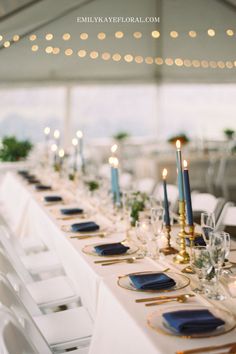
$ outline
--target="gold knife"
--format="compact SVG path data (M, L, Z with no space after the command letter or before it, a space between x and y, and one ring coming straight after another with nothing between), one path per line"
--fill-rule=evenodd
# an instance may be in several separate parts
M211 346L206 347L202 347L194 349L187 350L181 351L177 351L176 354L194 354L201 353L199 354L206 352L210 352L216 350L229 348L235 345L236 343L236 342L232 342L234 343L229 343L221 345Z
M142 259L145 257L141 256L143 257L139 256L141 257L135 257L119 258L114 258L102 260L97 260L93 262L96 264L110 262L116 262L128 260L135 258L135 260Z

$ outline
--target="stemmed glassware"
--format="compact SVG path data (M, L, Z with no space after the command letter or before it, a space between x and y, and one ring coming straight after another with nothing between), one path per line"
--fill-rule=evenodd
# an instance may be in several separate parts
M137 238L140 242L142 246L141 248L142 248L143 255L146 255L150 257L154 260L158 258L158 249L157 240L156 240L154 235L152 223L150 219L144 219L140 221L136 221L136 236Z
M206 246L194 246L192 249L192 259L191 266L195 272L198 276L199 282L199 286L193 290L195 292L200 294L205 293L205 290L203 285L203 281L211 271L213 266L212 265L210 254Z
M210 298L216 300L223 300L225 299L225 295L219 292L219 281L222 268L223 265L226 257L229 253L230 247L230 239L229 234L228 234L224 232L213 232L210 234L208 247L211 260L211 262L215 270L215 291L209 295Z
M215 227L215 217L214 213L207 212L203 212L202 214L201 212L201 225L203 237L206 244L210 243L209 242L209 238L211 232L212 233L214 231Z

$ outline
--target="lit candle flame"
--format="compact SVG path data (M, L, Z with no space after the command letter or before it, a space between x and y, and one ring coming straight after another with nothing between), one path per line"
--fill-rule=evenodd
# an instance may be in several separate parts
M187 161L185 160L184 159L183 164L184 168L187 169L188 165Z
M78 144L78 139L77 138L73 138L72 140L72 144L73 146L77 146Z
M114 157L111 156L111 158L110 156L108 161L110 165L114 165L113 164Z
M54 137L55 139L59 139L60 135L60 131L59 130L55 130L54 133Z
M180 150L181 148L181 144L180 140L177 140L176 142L176 146L177 150Z
M164 168L162 174L163 179L166 179L168 172L166 168Z
M116 144L112 145L111 150L112 153L114 153L118 150L118 146L119 145Z
M65 154L64 149L60 149L58 152L59 157L62 158L63 158Z
M83 136L83 132L80 130L79 129L76 133L76 135L80 140Z
M50 133L50 127L45 127L44 129L44 133L45 135L49 135Z
M55 144L52 144L51 149L52 152L56 152L58 148L59 147Z

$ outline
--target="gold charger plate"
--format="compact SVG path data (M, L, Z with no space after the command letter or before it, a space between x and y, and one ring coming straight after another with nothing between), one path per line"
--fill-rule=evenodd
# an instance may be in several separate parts
M234 316L230 312L214 307L207 307L203 305L196 305L186 304L184 305L174 305L170 307L161 309L152 313L148 315L147 319L147 323L149 327L159 333L167 335L172 336L188 339L213 337L217 336L222 335L231 331L236 327L236 321ZM212 331L208 332L204 331L203 333L198 333L189 335L185 335L176 331L169 326L162 317L163 312L164 313L177 311L184 310L200 310L202 309L206 309L210 311L213 315L220 318L224 320L225 324Z
M117 257L115 258L120 257L125 256L130 255L136 253L139 249L140 248L135 245L130 245L127 243L122 241L119 243L121 243L126 246L131 247L126 252L121 254L107 255L101 255L97 253L96 252L94 248L95 246L104 245L108 243L106 242L102 243L98 243L89 245L85 245L82 250L84 253L89 255L103 257L108 258ZM109 242L109 244L116 243L118 242Z
M129 278L130 274L131 275L150 274L163 273L162 271L147 271L143 272L140 272L130 273L126 275L118 277L118 285L122 288L133 291L140 292L148 292L152 293L169 292L174 291L182 289L186 287L190 284L190 279L185 275L168 271L167 275L174 279L176 283L175 286L172 287L168 289L152 290L144 290L135 288L133 284L131 282Z

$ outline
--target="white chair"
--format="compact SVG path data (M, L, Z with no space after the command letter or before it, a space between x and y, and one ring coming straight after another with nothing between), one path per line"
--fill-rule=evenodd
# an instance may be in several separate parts
M0 301L4 306L13 311L18 320L23 326L25 330L25 334L30 337L32 341L36 331L42 333L42 337L36 339L41 342L44 337L52 350L65 350L70 348L79 347L81 348L88 347L92 332L92 322L85 308L81 307L74 308L60 312L53 313L44 315L40 314L33 316L28 312L31 308L21 300L7 279L0 273ZM38 349L38 344L34 346ZM40 354L44 354L44 352L40 352Z
M29 270L31 274L37 276L41 273L47 273L57 271L61 271L62 267L61 263L54 251L46 251L38 253L25 255L22 251L22 249L18 247L18 245L13 238L11 233L9 231L5 226L1 225L0 227L1 235L6 237L1 237L2 242L4 243L4 246L8 251L10 255L13 247L19 256L21 260L25 267Z
M216 229L220 231L224 231L229 233L230 234L232 238L236 238L236 206L231 202L227 202L229 203L226 203L220 216L216 225Z
M236 201L236 193L235 180L236 158L231 156L224 156L221 160L219 166L218 172L215 181L215 185L218 190L220 190L223 196L226 200Z
M204 212L214 213L215 215L216 223L218 220L221 212L226 201L222 198L217 198L213 195L208 193L192 193L191 198L192 196L192 205L194 221L199 224L200 224L201 220L201 213Z
M66 305L72 303L80 304L80 300L73 287L73 284L67 276L59 276L52 278L35 282L30 278L30 274L27 274L27 277L24 276L26 270L22 269L22 267L17 269L14 266L14 262L10 260L3 248L2 244L0 239L0 267L1 271L8 279L13 287L19 291L22 297L24 296L28 302L29 297L32 297L35 303L42 309L54 308L62 305Z
M37 339L38 348L36 348L32 342L32 338L29 338L29 336L26 336L24 328L20 324L12 312L3 306L0 306L0 350L1 354L41 354L39 353L51 354L52 353L50 348L40 335L36 328L34 333L33 340Z
M140 180L136 181L136 189L141 192L145 193L149 195L152 194L153 190L155 186L155 180L152 178L144 178L142 179L138 179Z

